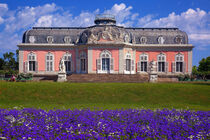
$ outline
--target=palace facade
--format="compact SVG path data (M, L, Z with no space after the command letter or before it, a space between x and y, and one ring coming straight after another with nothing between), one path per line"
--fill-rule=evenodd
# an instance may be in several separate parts
M116 25L115 17L110 15L97 15L95 19L95 25L86 28L80 27L34 27L30 30L26 31L23 36L22 43L18 44L19 50L19 72L31 73L39 75L57 75L59 71L59 63L61 58L64 58L67 74L75 73L79 74L84 73L98 74L102 73L121 74L145 74L149 72L149 64L152 60L156 62L156 70L158 74L171 75L191 73L192 67L192 51L193 47L192 44L188 44L188 37L186 33L176 28L129 28Z

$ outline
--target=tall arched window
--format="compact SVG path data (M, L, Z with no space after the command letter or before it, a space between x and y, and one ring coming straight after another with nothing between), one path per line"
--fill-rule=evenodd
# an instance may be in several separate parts
M140 60L138 64L138 68L139 67L138 69L140 69L137 71L146 72L148 71L148 67L147 69L148 65L148 55L143 53L144 54L141 54L139 58L140 58Z
M113 71L114 69L114 61L111 55L111 52L107 50L105 50L101 52L100 57L101 58L97 59L97 69L98 73L109 73Z
M52 53L48 52L46 55L46 71L50 72L54 71L54 55Z
M73 67L72 69L73 65L72 64L72 55L69 53L67 53L63 55L64 62L66 70L67 74L68 73L72 72Z
M158 66L158 72L167 72L168 70L168 63L166 62L166 58L165 54L161 53L157 56Z
M32 52L28 54L28 62L25 62L29 65L25 65L28 67L26 69L30 72L38 71L37 70L38 65L37 61L36 54Z
M86 53L85 52L81 52L80 55L80 71L82 72L86 72Z
M132 59L132 55L129 53L128 52L125 56L124 63L124 72L125 74L129 74L134 73L134 60Z
M125 70L127 71L131 71L131 54L127 53L125 59Z
M176 72L184 72L184 55L183 55L180 53L178 53L175 57L175 59L176 63L175 61L176 68Z

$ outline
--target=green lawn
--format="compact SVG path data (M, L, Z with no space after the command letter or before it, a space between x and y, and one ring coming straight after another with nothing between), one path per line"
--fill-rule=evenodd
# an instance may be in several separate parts
M168 108L200 110L210 110L210 83L158 83L154 84L148 83L67 83L45 82L0 82L0 108L12 108L16 107L20 108L25 107L29 108L29 107L45 109L71 109L80 108L103 109L110 109L133 108L142 108L147 109Z

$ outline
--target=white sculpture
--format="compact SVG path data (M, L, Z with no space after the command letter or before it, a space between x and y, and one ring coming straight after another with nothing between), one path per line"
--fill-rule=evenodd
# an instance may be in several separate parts
M149 78L150 76L149 81L152 82L157 82L158 78L157 72L156 69L155 61L153 59L150 63L150 69Z
M66 72L66 70L64 61L63 56L60 60L59 67L59 72L67 73Z
M156 67L155 62L153 59L150 63L150 73L154 73L156 71Z
M60 59L59 66L58 78L57 81L59 82L63 82L67 81L66 73L66 69L63 57Z

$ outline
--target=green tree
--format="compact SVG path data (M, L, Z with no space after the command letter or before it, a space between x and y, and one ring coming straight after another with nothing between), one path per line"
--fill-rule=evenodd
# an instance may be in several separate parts
M205 59L204 57L199 63L198 71L201 72L205 72L210 71L210 56Z
M16 68L14 69L19 70L19 50L16 50Z
M16 70L16 62L14 56L15 54L11 52L7 53L9 52L5 53L4 52L3 57L4 61L3 70L9 71L14 70Z
M0 70L3 70L4 62L4 61L1 57L0 59Z
M198 70L198 76L199 74L202 78L203 79L209 78L210 76L210 56L205 59L204 57L199 63Z
M198 73L197 67L195 66L193 66L192 69L192 75L197 75Z

